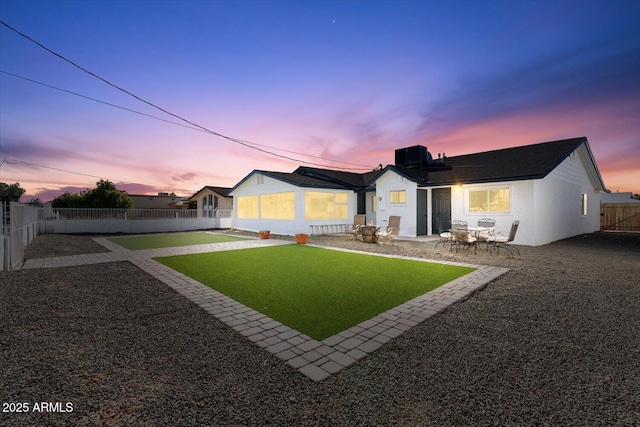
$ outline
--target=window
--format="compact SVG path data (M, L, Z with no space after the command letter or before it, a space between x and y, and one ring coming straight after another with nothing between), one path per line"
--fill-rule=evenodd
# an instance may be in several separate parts
M588 203L587 194L583 193L581 199L582 214L583 216L587 216L588 214Z
M372 195L371 198L371 204L372 212L375 213L377 212L377 197L376 195Z
M404 190L396 190L394 191L390 191L390 197L389 199L391 204L402 204L406 203L406 191Z
M268 219L291 220L295 219L295 192L285 192L283 193L265 194L260 196L260 217L264 219Z
M305 194L305 220L322 220L347 219L348 215L348 195L344 193L314 192L308 190Z
M237 218L258 218L258 196L256 195L254 196L246 196L238 197L237 204Z
M488 213L505 213L510 212L510 188L499 188L501 189L483 190L469 190L469 212Z

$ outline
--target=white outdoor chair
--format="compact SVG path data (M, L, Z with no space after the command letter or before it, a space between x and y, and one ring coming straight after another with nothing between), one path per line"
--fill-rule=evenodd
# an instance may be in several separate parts
M452 247L455 246L457 254L459 246L464 246L468 250L472 245L474 248L474 254L478 253L477 252L477 239L469 233L468 229L457 228L459 229L451 229L452 237Z
M495 223L496 223L495 219L483 218L478 220L477 225L479 227L491 228L491 230L483 231L477 233L476 238L478 242L487 243L487 252L489 249L489 245L490 241L494 234L495 228Z
M439 244L442 244L444 248L447 244L452 244L452 235L450 231L444 231L446 232L442 232L439 234L440 240L439 239L436 243L435 247L436 249Z
M354 241L357 240L357 237L360 232L360 228L365 225L366 217L364 214L356 214L354 217L354 221L352 225L348 226L345 230L345 234L352 236Z
M512 256L513 254L512 250L514 250L520 255L519 249L515 246L508 244L515 239L515 236L520 222L521 221L517 220L513 222L508 236L506 236L502 233L498 233L493 236L489 242L489 246L491 250L495 248L499 255L499 248L507 249Z
M459 246L464 246L468 249L473 245L475 254L477 251L477 239L469 233L468 227L468 223L466 221L456 220L451 221L451 230L452 238L450 250L451 250L455 247L457 253Z
M388 243L393 243L394 238L398 237L401 217L399 216L390 216L389 218L388 225L385 231L379 233L379 236L385 239Z

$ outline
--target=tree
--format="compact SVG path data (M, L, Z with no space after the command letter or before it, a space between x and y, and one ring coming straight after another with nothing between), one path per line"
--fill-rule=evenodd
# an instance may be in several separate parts
M96 188L78 193L65 193L59 196L52 201L52 208L120 208L129 209L134 207L133 201L126 192L117 189L113 183L107 180L101 180L96 183Z
M634 194L633 194L632 198L640 200L640 193L636 193Z
M76 208L83 207L83 193L74 193L66 192L61 195L57 197L52 200L52 208Z
M42 201L38 198L36 198L29 200L27 203L27 205L38 207L42 207L43 205Z
M24 194L26 190L21 187L19 183L15 183L10 185L0 181L0 201L3 202L11 202L9 201L19 202L20 198Z

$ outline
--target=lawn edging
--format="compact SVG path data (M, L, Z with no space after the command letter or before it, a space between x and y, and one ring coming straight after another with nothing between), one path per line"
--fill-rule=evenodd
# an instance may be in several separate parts
M315 340L204 285L158 262L147 258L142 262L132 259L135 264L195 303L234 330L315 382L323 380L373 353L383 345L455 303L464 299L509 270L505 268L409 257L402 257L384 254L373 254L368 252L352 251L377 256L402 258L419 261L472 267L476 270L335 335L320 341ZM254 240L253 245L260 246L292 243L290 241L264 240ZM320 246L326 249L339 250L343 249ZM250 242L243 242L243 248Z

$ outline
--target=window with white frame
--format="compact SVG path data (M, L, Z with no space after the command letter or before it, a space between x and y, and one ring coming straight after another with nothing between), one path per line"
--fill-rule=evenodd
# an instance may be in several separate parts
M510 188L505 188L490 189L478 190L469 190L468 194L469 200L469 212L474 213L507 213L511 211L510 200Z
M371 208L373 213L376 213L377 211L377 205L378 199L377 201L377 197L375 194L371 196Z
M348 195L345 193L319 192L305 191L305 220L322 220L347 219L348 215Z
M587 216L588 214L588 200L586 192L581 195L581 211L583 216Z
M402 204L406 203L406 190L391 190L390 193L389 199L389 203L394 204Z
M259 216L259 199L257 195L252 196L242 196L237 198L237 218L252 219L257 219Z
M295 192L284 192L282 193L264 194L260 196L260 217L264 219L268 219L291 220L295 219Z

